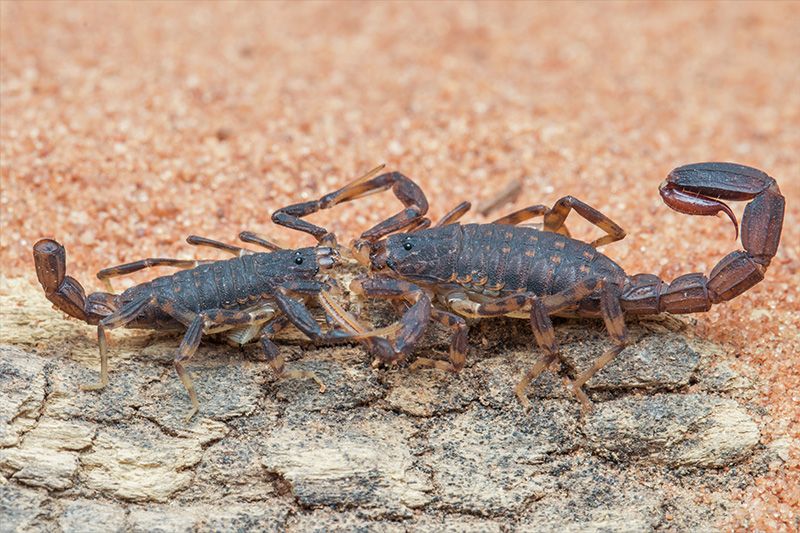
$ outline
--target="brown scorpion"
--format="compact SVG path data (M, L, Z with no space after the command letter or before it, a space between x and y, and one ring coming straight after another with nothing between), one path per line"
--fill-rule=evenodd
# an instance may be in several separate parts
M354 336L337 328L325 333L306 307L307 300L314 296L320 297L333 287L327 280L319 279L320 269L331 269L340 258L336 249L325 246L288 250L279 249L267 240L251 232L241 232L241 240L268 248L270 252L258 252L197 236L189 236L189 244L211 246L237 255L229 260L191 260L151 258L101 270L96 276L102 280L157 266L168 266L186 269L132 287L117 295L110 292L96 292L86 296L84 289L74 278L66 275L66 252L62 245L52 239L42 239L34 245L33 252L37 275L47 297L58 309L75 318L97 326L101 368L99 383L81 386L85 390L100 390L109 383L106 330L120 327L154 329L177 329L186 331L174 361L175 369L188 393L192 406L187 421L197 412L199 405L192 381L184 366L197 350L203 335L222 333L232 342L240 345L259 337L266 360L279 377L301 377L314 379L324 392L324 384L311 371L285 370L283 357L270 337L291 323L315 342L337 341ZM326 298L325 309L333 307L339 321L345 320L350 331L365 331L330 299Z
M533 205L486 224L461 224L456 221L471 208L466 201L447 214L433 228L425 215L429 206L422 189L398 171L358 180L317 200L289 206L273 214L273 222L309 233L322 240L327 234L324 229L300 219L308 214L391 188L405 209L363 233L353 246L356 254L369 264L374 275L355 279L350 289L364 295L409 302L410 306L399 321L395 340L369 343L369 347L383 362L394 362L407 357L432 319L454 330L448 361L418 358L410 368L431 367L458 373L465 365L468 329L464 317L479 318L503 316L527 318L544 356L537 360L514 389L523 407L531 406L526 394L527 386L560 355L550 316L602 318L614 345L572 380L572 390L586 409L592 405L581 387L600 369L620 353L629 342L624 315L648 315L666 312L679 314L708 311L713 304L730 300L760 282L777 250L782 228L785 201L775 180L760 170L732 163L698 163L675 168L659 188L663 201L674 210L691 215L728 214L738 232L736 217L723 200L749 200L743 215L741 237L744 250L730 253L715 266L708 277L701 273L684 274L668 284L652 273L629 276L613 261L595 248L622 239L626 231L602 213L572 196L561 197L552 207ZM570 237L564 223L572 209L607 234L588 244ZM543 216L543 231L519 224L538 216ZM441 303L449 312L431 304Z

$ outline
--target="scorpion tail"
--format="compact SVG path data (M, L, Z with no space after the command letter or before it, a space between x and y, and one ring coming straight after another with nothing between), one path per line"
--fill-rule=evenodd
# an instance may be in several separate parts
M103 318L112 312L116 306L114 295L106 293L93 293L87 298L84 289L78 281L71 277L65 275L66 269L66 251L62 245L51 239L43 239L34 244L33 253L37 276L48 300L52 302L56 308L71 316L91 324L97 324Z
M715 266L708 277L701 273L686 274L667 284L655 275L641 274L631 277L622 297L623 310L631 314L653 314L662 312L687 313L707 311L714 304L730 300L754 286L763 279L767 268L777 251L782 231L785 201L775 180L759 169L731 163L698 163L675 168L660 187L660 194L667 205L678 212L694 215L714 215L724 212L737 227L735 216L722 200L749 201L742 216L741 239L744 250L730 253Z

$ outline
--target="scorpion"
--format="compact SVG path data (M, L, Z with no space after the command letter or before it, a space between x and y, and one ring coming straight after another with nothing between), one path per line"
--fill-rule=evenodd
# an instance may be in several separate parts
M733 212L723 200L748 201L741 222L742 250L727 254L709 274L687 273L667 283L654 274L627 275L619 265L596 248L625 238L626 232L598 210L571 196L562 197L551 207L537 204L514 212L487 224L462 224L457 221L470 209L469 201L459 204L434 225L425 216L429 206L421 187L397 171L357 180L321 198L285 207L272 215L275 223L308 233L322 241L330 235L324 229L301 219L309 214L391 188L405 209L363 232L351 245L353 254L370 269L370 275L355 278L349 288L360 296L385 298L406 307L391 340L373 338L368 347L380 362L393 364L409 356L431 320L452 329L448 361L417 357L409 369L427 367L457 373L466 363L468 325L464 319L506 316L528 319L538 347L544 352L515 386L515 395L526 410L531 405L526 392L529 384L561 356L550 316L602 319L613 344L571 382L572 393L587 411L592 405L582 387L594 374L615 358L629 342L624 315L641 316L667 312L675 314L706 312L715 304L730 300L759 283L777 251L782 229L785 201L775 180L760 170L733 163L710 162L685 165L671 171L659 188L662 199L672 209L688 215L728 215L739 239L739 225ZM571 237L564 223L572 210L606 233L589 244ZM544 221L541 229L521 224L540 215Z
M332 342L356 336L366 331L328 296L323 307L337 313L336 318L348 325L347 331L333 328L325 333L305 305L314 295L320 298L335 288L335 280L320 279L320 271L331 269L340 260L336 248L325 246L283 250L254 232L242 232L239 239L267 248L269 252L259 252L198 236L190 236L187 240L190 244L214 247L236 255L228 260L188 260L164 258L149 258L101 270L96 276L107 283L109 292L97 292L87 295L79 282L66 274L66 250L53 239L41 239L32 247L37 276L47 298L58 309L70 316L96 326L100 357L100 379L98 383L81 385L82 390L102 390L109 382L106 330L122 327L160 330L171 329L186 330L174 360L174 367L188 394L192 406L186 418L187 423L199 409L197 395L185 365L197 350L203 335L222 333L233 343L242 345L258 337L266 360L279 378L309 378L315 380L323 393L326 385L311 371L286 370L284 359L271 337L290 323L315 342ZM113 294L109 279L155 266L168 266L184 269L132 287L119 294ZM330 326L332 317L325 315Z

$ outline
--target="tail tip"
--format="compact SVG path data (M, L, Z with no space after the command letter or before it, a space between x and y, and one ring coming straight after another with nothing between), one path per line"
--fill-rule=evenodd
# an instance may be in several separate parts
M61 244L54 240L45 238L46 239L41 239L34 244L33 248L34 254L39 255L52 255L56 254L63 253L64 248Z
M41 239L34 244L33 249L33 255L38 279L48 294L57 291L65 276L66 262L66 252L63 246L55 240L49 239Z

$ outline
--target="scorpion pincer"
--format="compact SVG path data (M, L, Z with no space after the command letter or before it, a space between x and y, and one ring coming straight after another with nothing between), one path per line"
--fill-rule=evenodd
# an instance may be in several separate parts
M73 278L66 275L66 252L62 245L51 239L42 239L33 246L33 253L37 275L48 299L63 312L97 327L101 367L99 383L81 386L85 390L103 389L109 382L106 330L122 327L150 329L173 329L186 330L174 361L175 369L187 391L192 405L187 421L197 412L199 405L192 381L184 366L196 351L203 335L222 333L232 342L241 345L258 337L267 361L279 377L313 378L324 392L324 384L311 372L285 369L283 357L270 337L290 323L314 341L323 342L351 338L351 334L335 329L324 333L306 306L307 301L328 291L332 286L320 277L321 271L332 268L340 258L336 249L323 246L284 251L252 232L242 232L240 239L269 248L270 252L258 252L196 236L186 239L191 244L209 246L235 253L236 257L226 260L190 260L151 258L102 270L96 275L103 280L155 266L170 266L185 269L132 287L119 294L96 292L87 296L82 286Z
M354 279L350 290L369 296L403 300L411 304L398 323L396 339L380 343L374 338L370 346L380 360L389 362L407 357L432 319L454 330L448 361L418 358L410 368L429 367L456 372L464 368L467 346L467 326L463 317L479 318L505 316L528 318L536 341L545 355L537 360L514 389L521 404L529 408L527 386L560 355L550 316L602 318L614 345L574 378L571 389L587 410L592 405L581 387L600 369L620 353L629 342L624 315L650 315L666 312L678 314L708 311L712 305L733 299L761 281L778 248L783 220L785 201L775 180L760 170L732 163L697 163L675 168L659 188L666 205L679 212L692 215L728 214L739 233L735 216L723 200L748 201L742 220L741 241L744 249L725 256L707 276L701 273L685 274L668 283L653 274L627 275L622 268L595 248L624 238L626 231L599 211L570 195L560 199L551 207L536 204L485 224L460 224L456 221L469 209L469 203L461 203L433 227L425 216L429 205L422 190L406 176L396 172L352 183L315 201L291 206L273 215L274 222L299 226L293 218L390 188L404 205L404 210L364 232L354 244L354 253L371 266L372 276ZM572 209L606 234L588 244L570 237L564 223ZM543 216L543 230L518 225L536 216Z

